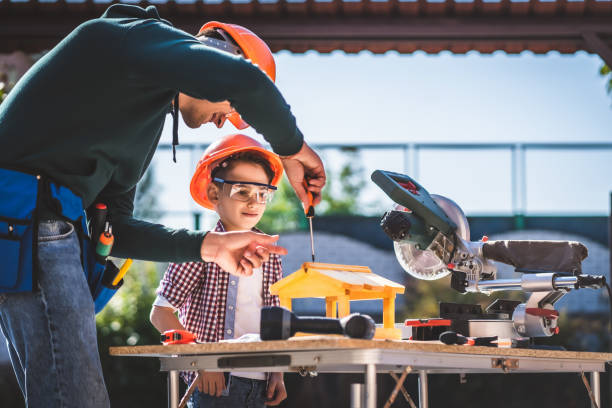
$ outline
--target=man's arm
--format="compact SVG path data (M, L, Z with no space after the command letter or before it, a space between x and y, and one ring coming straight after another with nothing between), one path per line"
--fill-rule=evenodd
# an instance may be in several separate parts
M185 229L172 229L161 225L140 220L133 218L133 207L135 187L130 192L116 196L106 196L102 194L96 202L102 202L107 205L115 238L115 243L110 255L118 257L141 259L162 262L191 262L204 261L217 263L223 270L236 275L248 276L252 274L252 269L260 267L268 258L270 253L287 254L287 250L274 244L279 237L249 231L237 232L214 232L192 231Z
M237 56L205 46L194 37L159 21L148 20L132 27L124 40L123 57L125 74L141 83L182 92L195 98L204 99L214 102L228 100L247 122L269 142L275 152L281 155L291 155L297 153L302 145L303 137L296 124L296 120L278 89L266 74L249 61Z
M108 196L103 193L99 196L97 201L107 205L115 239L111 254L115 257L141 259L162 262L196 262L202 260L201 253L202 242L206 233L205 231L192 231L184 229L174 229L158 224L135 219L133 215L135 191L135 187L130 191L120 195Z

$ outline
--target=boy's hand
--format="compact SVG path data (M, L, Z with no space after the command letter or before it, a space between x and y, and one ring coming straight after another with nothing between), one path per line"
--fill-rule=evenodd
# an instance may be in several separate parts
M198 389L203 393L213 396L220 397L222 392L225 390L225 378L223 372L207 372L201 369L200 374L200 381L197 385Z
M307 209L309 203L308 196L304 187L304 181L306 180L308 186L308 190L313 193L313 205L319 204L321 200L321 191L327 181L323 164L319 156L304 142L299 152L290 156L281 156L281 160L288 179L295 191L298 197Z
M275 406L279 404L287 397L287 393L283 379L283 373L276 372L270 374L267 391L267 400L268 400L265 404L269 406Z
M207 262L215 262L224 270L229 273L239 276L251 276L253 268L259 268L262 263L268 259L270 253L274 253L282 255L287 254L287 249L273 244L279 239L278 235L273 236L249 231L223 232L216 232L210 231L206 235L202 243L201 250L202 259ZM260 246L264 248L257 248Z

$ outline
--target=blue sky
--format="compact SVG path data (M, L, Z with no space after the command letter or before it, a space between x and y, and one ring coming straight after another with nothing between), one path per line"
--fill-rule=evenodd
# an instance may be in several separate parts
M540 56L525 51L519 55L508 55L500 51L486 56L472 51L466 55L416 53L402 56L392 51L380 56L365 52L350 56L340 52L321 54L314 52L298 55L282 52L277 54L277 84L290 104L300 127L309 142L316 143L507 142L612 142L612 99L605 91L605 80L597 73L602 63L600 57L582 52L572 55L561 55L555 52ZM609 203L609 193L612 189L612 150L587 152L533 152L527 154L527 189L526 212L531 213L561 213L606 214ZM444 194L454 199L470 214L506 214L512 211L509 152L476 151L472 152L431 151L420 154L419 181L432 192ZM156 158L158 178L163 187L162 204L169 210L195 210L190 202L187 187L196 158L185 152L179 153L179 166L170 163L168 152L161 151ZM368 172L376 168L403 171L401 152L370 152L362 154L362 163ZM205 143L235 131L229 123L220 131L209 125L193 131L180 124L181 142ZM363 195L364 207L375 213L388 204L372 186ZM324 152L327 166L332 170L342 163L343 158L331 152ZM168 120L162 142L171 142ZM244 133L256 135L252 128Z

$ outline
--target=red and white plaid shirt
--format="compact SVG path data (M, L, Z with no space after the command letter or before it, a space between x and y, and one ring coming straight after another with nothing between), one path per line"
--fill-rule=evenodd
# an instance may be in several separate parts
M172 305L179 310L179 319L186 330L194 333L200 342L217 342L225 338L225 320L227 303L228 285L230 278L230 274L222 270L215 262L189 262L180 264L170 263L163 277L157 290L157 294L165 299ZM282 278L282 268L280 255L270 254L269 260L262 265L262 290L264 306L280 306L278 296L271 295L269 291L270 286ZM186 383L191 383L195 377L194 372L184 373ZM215 228L215 232L223 232L224 228L220 220Z

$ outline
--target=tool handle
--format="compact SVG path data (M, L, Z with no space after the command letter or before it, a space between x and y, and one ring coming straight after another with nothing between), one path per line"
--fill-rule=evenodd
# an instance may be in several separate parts
M457 226L435 202L426 189L413 179L406 175L380 170L375 170L371 176L372 181L376 184L396 203L410 210L419 217L423 219L428 226L432 226L447 236L452 234L457 230Z
M293 335L297 332L301 332L323 334L337 334L344 335L344 330L338 319L319 317L298 317L296 316L292 323L291 331L291 335Z
M309 188L308 183L306 179L304 179L303 184L306 193L308 197L308 205L304 209L305 214L307 218L311 218L315 216L314 206L313 204L314 198L313 193L307 188Z
M89 233L92 240L97 240L103 232L106 221L107 215L107 206L103 203L96 203L93 208L93 212L89 227L90 227Z
M114 242L114 238L110 224L106 221L105 231L99 235L96 246L96 253L100 258L105 260L107 256L109 256L113 246Z
M133 261L132 259L126 259L126 260L121 267L119 271L114 279L112 283L113 286L116 286L121 280L127 272L131 265L132 265Z

